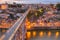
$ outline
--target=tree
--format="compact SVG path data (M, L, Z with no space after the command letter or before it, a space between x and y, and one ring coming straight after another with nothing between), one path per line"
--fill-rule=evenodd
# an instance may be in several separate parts
M27 16L28 20L30 21L34 13L32 12L34 11L30 11Z
M56 7L59 12L60 10L60 3L56 4Z
M52 6L54 6L54 4L49 4Z
M33 10L35 11L30 11L28 15L27 16L28 20L31 21L32 19L32 22L35 22L39 17L43 15L43 12L38 11L36 10L37 11Z

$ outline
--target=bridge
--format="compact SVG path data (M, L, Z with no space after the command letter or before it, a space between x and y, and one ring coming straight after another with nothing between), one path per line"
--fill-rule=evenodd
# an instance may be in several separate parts
M30 10L30 8L20 17L12 27L8 29L6 33L3 35L2 36L0 39L1 40L24 40L25 35L26 31L24 25L24 21L27 15ZM19 35L18 37L16 36Z

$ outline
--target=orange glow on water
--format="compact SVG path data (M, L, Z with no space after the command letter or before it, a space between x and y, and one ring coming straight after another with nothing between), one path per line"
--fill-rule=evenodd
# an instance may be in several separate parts
M55 36L56 34L56 39L59 35L59 32L56 32Z
M48 37L50 37L51 36L51 32L49 31L48 33Z
M42 30L39 34L41 38L42 37L43 37L44 34Z
M27 32L27 36L25 37L30 38L31 36L31 32Z
M33 35L35 38L36 34L36 31L33 31Z

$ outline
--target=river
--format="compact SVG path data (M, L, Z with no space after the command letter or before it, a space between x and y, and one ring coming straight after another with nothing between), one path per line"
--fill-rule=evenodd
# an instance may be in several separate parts
M60 40L60 30L35 30L31 31L27 31L26 36L26 40Z

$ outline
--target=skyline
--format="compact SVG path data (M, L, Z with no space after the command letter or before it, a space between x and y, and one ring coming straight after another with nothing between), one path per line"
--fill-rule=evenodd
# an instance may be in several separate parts
M19 3L23 3L27 4L34 3L32 4L38 3L36 4L41 3L47 4L52 3L56 4L54 3L60 3L60 0L1 0L0 3L6 3L4 2L11 3L15 2Z

